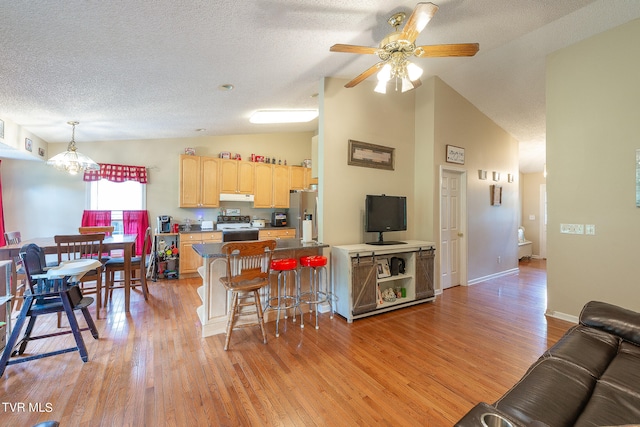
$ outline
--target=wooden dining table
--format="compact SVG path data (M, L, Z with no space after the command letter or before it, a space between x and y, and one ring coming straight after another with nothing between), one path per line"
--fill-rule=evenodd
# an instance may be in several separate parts
M135 253L135 246L137 234L125 234L123 235L116 235L106 236L103 242L103 250L108 251L120 249L123 250L124 268L125 309L125 312L129 312L130 300L131 276L132 265L131 260ZM19 256L19 252L22 247L32 243L42 248L46 254L57 254L57 245L54 240L53 236L49 237L43 237L24 240L20 243L0 247L0 260L11 260ZM17 277L15 265L12 268L12 283L16 283Z

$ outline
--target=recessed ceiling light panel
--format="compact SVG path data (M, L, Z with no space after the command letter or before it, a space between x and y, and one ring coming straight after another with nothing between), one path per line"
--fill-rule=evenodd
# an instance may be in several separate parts
M314 119L318 116L318 110L259 110L254 112L250 118L250 122L256 124L294 123L308 122Z

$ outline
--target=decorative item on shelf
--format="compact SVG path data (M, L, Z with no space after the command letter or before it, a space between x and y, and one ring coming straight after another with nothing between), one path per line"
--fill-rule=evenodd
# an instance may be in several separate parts
M390 268L389 266L388 259L384 258L377 261L377 277L380 278L386 278L391 276Z
M383 301L388 302L393 302L397 300L396 294L393 288L388 288L382 291L382 297Z
M236 152L233 158L236 160L242 160L242 158L241 154L237 153Z
M493 181L500 181L500 172L494 171L493 172Z
M486 180L487 178L487 171L485 170L478 170L478 176L480 180Z
M196 153L195 148L185 148L185 154L188 155L195 155Z
M513 183L514 179L514 174L509 173L507 176L508 176L507 182L508 181L509 183Z
M301 165L306 168L310 168L312 167L312 163L311 159L304 159Z
M490 187L491 205L496 206L500 206L502 201L502 186L498 185L491 185Z
M230 159L231 157L231 153L227 151L222 151L221 153L220 151L219 157L223 159Z
M75 136L75 126L80 123L77 121L69 121L68 124L72 126L72 136L66 152L58 154L47 161L46 164L54 167L59 170L67 172L73 175L77 174L86 170L100 170L100 166L87 156L78 152L76 146L74 138Z
M465 163L465 150L464 148L451 145L446 145L446 162L450 163L463 164Z

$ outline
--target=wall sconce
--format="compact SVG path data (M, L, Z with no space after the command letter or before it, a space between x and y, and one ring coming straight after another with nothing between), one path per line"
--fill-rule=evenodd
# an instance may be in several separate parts
M514 179L514 174L509 173L508 176L508 181L509 183L513 183Z
M487 178L487 171L485 170L478 170L478 176L480 180L486 180Z
M493 181L500 181L500 172L494 171L493 172Z

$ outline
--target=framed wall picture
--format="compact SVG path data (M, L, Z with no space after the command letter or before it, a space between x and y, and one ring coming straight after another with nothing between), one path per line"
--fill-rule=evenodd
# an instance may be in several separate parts
M450 163L463 164L465 163L465 149L463 148L451 145L446 145L446 162Z
M500 185L491 185L490 187L491 199L491 205L496 206L500 206L502 201L502 186Z
M25 149L30 152L32 152L32 140L28 138L25 138Z
M394 170L394 153L395 149L391 147L387 147L353 140L349 140L348 165L358 166L390 170Z

